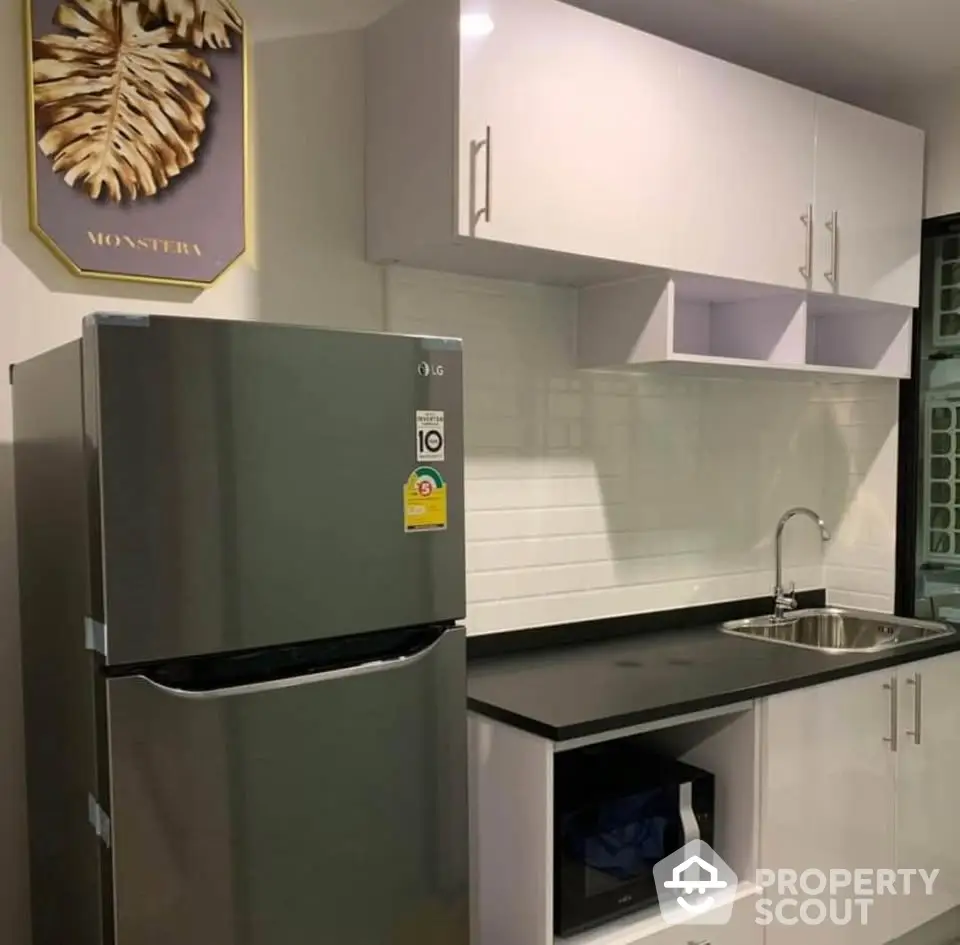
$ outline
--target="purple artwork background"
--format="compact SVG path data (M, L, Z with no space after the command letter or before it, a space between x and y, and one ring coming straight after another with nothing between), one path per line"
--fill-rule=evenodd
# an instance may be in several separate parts
M52 163L34 142L36 161L37 216L40 227L80 269L91 272L210 283L245 249L244 37L231 33L232 49L199 51L212 70L213 81L201 80L214 99L206 111L207 125L197 153L197 161L155 197L115 204L92 200L82 188L70 187L52 170ZM176 241L199 245L203 255L183 255L95 245L88 236L89 232ZM27 0L32 4L33 38L61 30L52 21L61 0Z

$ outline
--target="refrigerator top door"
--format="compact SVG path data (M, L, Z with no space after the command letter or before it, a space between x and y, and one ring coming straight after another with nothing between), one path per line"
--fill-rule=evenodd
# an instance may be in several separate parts
M84 328L86 424L99 483L102 526L103 614L92 615L107 624L107 663L118 665L292 643L393 628L457 621L465 612L463 506L462 374L460 341L200 319L102 316L89 317Z
M466 743L465 636L458 627L413 657L376 667L204 692L169 689L136 675L106 679L112 783L111 822L116 934L119 945L469 945Z

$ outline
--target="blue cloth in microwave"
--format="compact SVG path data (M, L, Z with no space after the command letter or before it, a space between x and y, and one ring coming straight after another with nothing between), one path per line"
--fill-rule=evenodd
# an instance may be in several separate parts
M623 881L630 880L647 871L670 851L665 850L665 838L668 822L657 802L662 799L662 790L653 790L628 796L603 805L597 814L588 818L574 814L565 818L561 829L565 849L586 865Z

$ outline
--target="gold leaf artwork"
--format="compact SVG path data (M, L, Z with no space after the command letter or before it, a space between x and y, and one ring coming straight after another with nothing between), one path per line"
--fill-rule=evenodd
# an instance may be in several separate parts
M82 186L94 200L103 192L116 203L125 197L154 196L195 160L211 97L196 79L212 75L206 63L186 49L170 45L178 35L172 26L149 27L147 9L137 0L66 0L58 7L54 21L68 33L47 35L34 42L33 83L39 145L69 186Z
M158 16L163 11L167 20L175 25L178 37L189 41L196 47L209 46L219 48L230 48L229 29L239 33L243 30L242 20L232 0L145 0L151 12Z

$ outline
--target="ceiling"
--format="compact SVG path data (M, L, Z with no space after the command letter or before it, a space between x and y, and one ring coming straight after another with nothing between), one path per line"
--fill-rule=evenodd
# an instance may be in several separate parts
M575 4L791 82L851 101L878 99L916 87L924 87L960 74L957 37L960 33L960 0L572 0Z
M361 28L373 21L393 6L397 5L398 0L235 0L256 42L322 32L332 32Z
M868 105L917 87L924 87L960 75L960 0L567 0L577 5L772 75L844 99ZM395 4L397 0L240 0L255 40L363 27Z

